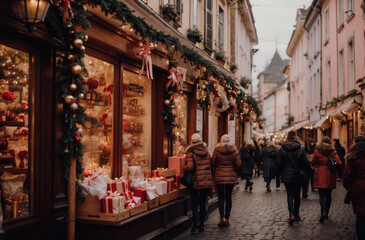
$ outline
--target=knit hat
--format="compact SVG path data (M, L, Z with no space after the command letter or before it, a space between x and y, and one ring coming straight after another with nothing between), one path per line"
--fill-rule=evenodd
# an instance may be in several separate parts
M226 143L230 142L230 136L228 134L224 134L221 138L220 142L222 143Z
M326 137L323 137L322 142L329 144L331 144L331 140L328 136L324 136Z
M287 135L287 140L295 140L297 136L297 134L295 130L290 130Z
M194 133L191 137L192 143L202 142L200 141L202 141L202 139L199 133Z

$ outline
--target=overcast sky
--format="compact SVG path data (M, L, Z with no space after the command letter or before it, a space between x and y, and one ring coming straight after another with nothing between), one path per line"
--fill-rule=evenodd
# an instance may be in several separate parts
M254 65L256 66L253 70L252 78L255 92L257 81L257 75L264 70L266 64L269 63L276 50L276 46L281 57L284 59L289 58L286 54L286 49L292 33L295 22L296 13L297 9L303 7L309 7L312 1L310 0L250 0L252 7L255 20L255 24L258 36L259 43L253 48L258 48L259 50L254 57Z

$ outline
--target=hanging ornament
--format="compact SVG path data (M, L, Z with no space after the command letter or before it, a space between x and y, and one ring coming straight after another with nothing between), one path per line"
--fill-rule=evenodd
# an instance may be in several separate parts
M183 78L184 74L182 73L182 69L179 67L172 67L169 72L170 72L170 75L168 77L169 80L167 84L166 85L166 89L171 86L172 88L175 84L177 86L178 90L182 90L183 88L182 84L183 82Z
M245 122L249 122L250 120L249 116L248 118L247 116L245 119Z
M68 104L70 104L74 102L75 100L74 96L70 95L66 95L64 98L64 101Z
M85 97L84 93L80 92L82 93L79 93L78 97L81 99L84 99L84 95Z
M80 49L81 51L85 51L85 47L84 46L80 46Z
M69 60L73 62L75 61L75 56L71 54L69 54L67 58Z
M80 143L81 141L81 137L76 135L75 137L74 137L77 143Z
M197 67L195 68L200 69L203 67L200 65L201 64L197 65Z
M74 83L73 83L69 85L69 90L72 91L76 91L77 89L77 85Z
M64 5L63 8L64 9L63 20L65 22L70 21L71 19L69 12L70 9L71 15L73 15L72 13L71 2L73 2L76 0L63 0Z
M78 75L82 72L82 67L78 64L74 64L73 66L72 64L71 70L73 74Z
M165 100L164 101L165 106L169 106L170 104L170 100L167 99Z
M82 128L78 128L76 132L78 134L82 134Z
M144 67L146 67L146 74L149 79L153 79L153 68L151 54L151 50L154 49L154 45L153 43L143 44L141 41L139 44L140 49L138 53L138 55L142 56L142 67L139 75L141 76L142 72L144 71Z
M86 42L88 41L88 35L86 33L83 37L83 41Z
M78 39L74 39L73 44L74 47L79 48L83 45L83 41L81 39L77 38Z
M70 30L69 32L70 34L74 34L76 32L74 30Z
M70 107L71 110L76 111L78 108L77 102L76 104L75 102L71 104Z
M259 126L260 129L263 129L263 125L261 123Z

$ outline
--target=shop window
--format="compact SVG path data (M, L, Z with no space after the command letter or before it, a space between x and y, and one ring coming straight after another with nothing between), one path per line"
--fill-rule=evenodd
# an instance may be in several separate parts
M113 108L114 104L113 99L114 69L114 65L100 59L87 55L86 55L84 59L85 66L88 72L88 78L84 85L84 99L80 100L81 105L85 107L85 113L91 117L92 121L86 123L87 127L83 132L82 142L85 146L84 150L83 167L86 173L98 168L98 172L102 172L112 177L113 157L113 115L114 117Z
M185 152L185 150L188 144L188 138L187 134L188 124L187 126L188 120L188 99L186 95L181 93L174 93L175 108L173 109L173 113L176 116L175 121L177 125L179 126L174 128L174 133L176 137L174 141L173 142L173 155L176 156L183 156Z
M146 174L151 170L151 152L152 116L152 95L151 97L152 89L152 85L151 80L146 77L131 71L124 70L123 75L123 140L122 138L123 146L122 158L123 160L123 176L127 175L128 166L141 166L143 172Z
M31 173L32 152L30 147L32 140L30 132L32 131L32 125L29 119L33 103L30 101L29 64L30 55L28 53L0 44L0 141L0 164L1 204L4 221L27 216L32 213L31 206L32 197L31 186L32 181L30 173Z

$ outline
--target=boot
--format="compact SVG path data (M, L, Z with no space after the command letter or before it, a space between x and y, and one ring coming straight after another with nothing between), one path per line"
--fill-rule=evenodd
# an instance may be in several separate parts
M293 225L293 224L295 220L295 216L294 215L290 215L289 219L288 220L289 225Z
M230 224L228 219L226 219L225 224L225 226L229 226Z
M267 192L271 192L271 187L269 185L267 188Z
M191 227L191 232L195 232L199 227L199 225L198 224L194 222L192 229Z
M249 182L249 191L251 192L253 189L252 184L253 186L253 182L251 179Z
M218 224L219 227L225 226L226 222L226 218L224 217L223 216Z
M204 232L204 225L202 222L199 226L199 232Z

